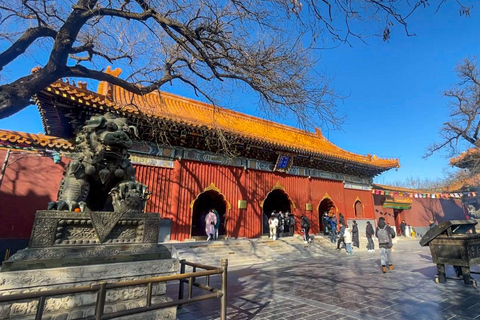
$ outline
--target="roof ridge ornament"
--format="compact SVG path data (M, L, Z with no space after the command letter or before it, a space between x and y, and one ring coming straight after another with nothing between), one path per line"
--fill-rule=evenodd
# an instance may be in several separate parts
M102 81L98 83L97 93L107 97L110 99L112 98L112 87L114 86L106 81ZM122 70L122 69L118 68L112 69L111 66L107 66L106 71L105 69L104 73L112 76L117 77L121 74Z

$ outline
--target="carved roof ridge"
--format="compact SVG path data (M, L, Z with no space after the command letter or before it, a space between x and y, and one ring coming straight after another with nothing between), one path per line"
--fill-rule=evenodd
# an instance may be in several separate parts
M303 153L349 162L360 163L364 165L388 169L399 167L398 159L379 158L374 155L362 155L347 151L337 146L324 137L319 129L315 127L315 132L311 132L221 107L163 91L157 91L144 95L138 95L117 86L111 86L111 98L96 92L88 91L86 95L81 96L81 103L100 110L105 106L112 111L130 114L138 114L142 113L146 116L180 122L188 125L213 129L217 128L256 141L269 143L276 148L288 150L294 153ZM66 98L65 94L70 95L69 99L75 100L80 98L78 87L72 88L72 84L61 81L56 81L45 90Z

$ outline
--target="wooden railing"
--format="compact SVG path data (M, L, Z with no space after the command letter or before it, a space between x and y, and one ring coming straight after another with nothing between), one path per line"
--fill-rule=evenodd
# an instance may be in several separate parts
M181 273L173 275L110 283L103 282L87 286L74 287L16 294L4 296L0 296L0 303L20 301L23 300L38 300L35 320L41 320L43 315L46 299L53 296L80 294L80 293L93 292L97 293L94 315L81 319L96 320L113 319L119 317L176 306L180 306L210 299L221 299L221 320L226 320L227 277L228 259L222 259L220 268L188 262L184 260L180 260L181 266ZM107 291L113 289L141 285L147 285L146 305L142 307L108 313L104 313ZM180 281L179 294L179 300L152 304L152 292L153 284L162 282L175 281ZM221 275L221 289L210 287L210 275ZM193 285L211 293L193 297ZM183 284L188 283L188 296L185 300L183 296ZM193 266L193 272L185 273L185 265ZM195 279L205 277L205 284L197 283ZM197 268L205 269L202 271L196 271Z

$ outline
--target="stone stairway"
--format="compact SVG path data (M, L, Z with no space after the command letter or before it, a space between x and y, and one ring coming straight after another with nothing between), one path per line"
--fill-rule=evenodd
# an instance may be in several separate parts
M251 239L236 239L222 240L210 242L205 241L183 242L170 242L174 249L175 256L180 259L184 259L190 262L194 262L214 266L220 266L222 259L227 258L229 262L229 267L242 266L263 263L273 261L280 261L305 259L320 256L335 256L339 254L335 249L337 244L331 244L328 238L322 235L316 235L313 242L309 244L305 244L299 234L294 236L281 238L274 241L266 237ZM365 252L367 241L365 237L360 237L360 249L355 248L353 252ZM393 242L402 241L419 241L411 238L396 237ZM378 251L378 242L374 238L375 247Z
M332 254L334 247L327 240L322 237L315 238L314 242L309 244L305 244L300 236L292 236L273 240L266 238L225 240L211 242L201 241L194 242L170 243L175 249L176 257L192 262L215 266L219 266L222 259L227 258L231 267L240 266L276 261L303 259L307 258Z

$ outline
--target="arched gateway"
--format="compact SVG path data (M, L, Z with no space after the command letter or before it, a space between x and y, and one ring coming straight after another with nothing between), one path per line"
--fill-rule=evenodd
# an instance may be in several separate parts
M276 212L282 211L284 213L288 212L292 213L292 207L295 208L295 206L291 200L283 187L278 183L270 192L269 192L264 200L261 205L262 206L263 220L262 218L263 226L263 234L269 234L268 220L274 210Z
M191 205L192 211L191 236L192 238L201 239L206 239L207 237L205 233L205 215L212 209L216 209L220 217L219 238L224 238L226 232L225 219L227 212L230 208L230 204L225 198L223 194L212 184L204 190L204 192L200 193Z
M318 206L318 215L319 219L320 229L321 232L325 232L325 226L324 215L326 212L328 216L335 215L336 215L336 208L334 203L327 193L321 201Z

